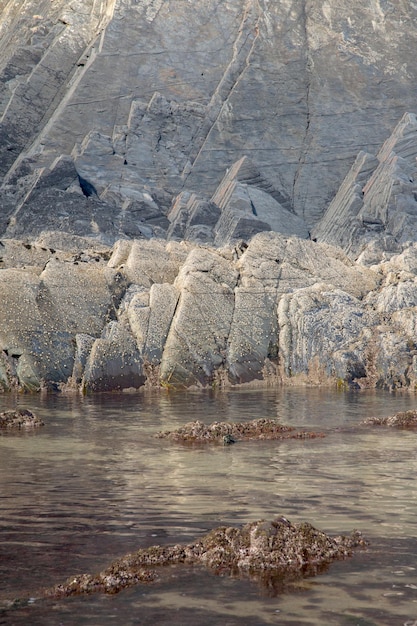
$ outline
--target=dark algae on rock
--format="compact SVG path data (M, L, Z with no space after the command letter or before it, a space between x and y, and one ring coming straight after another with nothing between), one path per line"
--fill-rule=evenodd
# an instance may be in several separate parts
M159 432L156 436L159 438L167 438L173 441L185 443L203 443L220 442L226 445L241 440L273 440L298 439L324 437L323 433L308 431L298 431L293 427L286 425L279 424L276 420L262 418L246 422L217 422L207 425L198 420L188 423L174 431L167 431Z
M384 417L370 417L365 419L362 423L372 425L394 427L404 429L417 429L417 410L407 410L409 411L399 412L392 416Z
M317 574L333 561L350 556L355 548L365 547L367 544L359 531L353 531L350 535L331 537L306 522L293 524L284 517L279 517L272 521L261 520L248 523L241 527L219 527L213 530L194 543L169 546L153 546L125 556L115 561L103 571L95 575L85 574L73 576L65 582L43 591L43 596L56 598L98 592L115 593L138 583L147 583L155 581L159 578L156 568L166 566L185 564L189 566L203 565L215 573L228 574L238 577L248 577L270 587L274 580L278 578L282 580Z
M28 409L18 409L7 411L0 413L0 429L30 429L39 427L44 425L44 423L41 419Z

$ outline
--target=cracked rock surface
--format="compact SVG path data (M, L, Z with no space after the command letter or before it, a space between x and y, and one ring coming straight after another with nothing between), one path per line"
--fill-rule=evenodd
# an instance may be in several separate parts
M216 528L192 544L167 546L153 546L125 556L115 561L105 570L96 575L84 574L74 576L64 583L43 591L43 596L57 598L79 594L88 594L96 592L116 593L123 589L139 583L152 582L158 578L158 574L154 568L164 566L185 564L190 565L202 565L216 572L225 572L237 576L246 576L268 587L288 579L315 575L327 567L332 561L350 556L355 548L366 547L366 542L357 530L346 536L331 537L308 523L293 524L285 518L281 517L271 521L260 520L246 524L242 527L222 527Z
M382 2L290 0L203 1L174 0L32 0L0 0L0 385L4 389L65 389L103 391L151 386L177 387L293 383L386 388L415 387L417 379L416 311L417 241L417 145L415 37L416 4Z
M414 109L417 86L414 58L416 9L413 3L396 4L375 0L365 5L357 0L345 3L285 0L279 3L262 0L194 2L191 15L188 0L82 0L26 3L18 0L0 2L0 140L0 176L4 177L0 193L3 209L1 230L11 236L34 233L27 216L39 214L38 224L46 219L55 201L61 208L45 229L69 228L76 234L100 234L113 244L119 233L131 236L158 234L221 242L269 229L305 236L320 219L360 150L374 154L403 114ZM208 223L204 206L211 202L227 171L244 157L250 160L253 172L235 181L234 198L223 198L224 225ZM77 174L91 185L88 204L81 191ZM84 215L66 223L64 217L78 211ZM182 199L173 214L169 213L179 195Z

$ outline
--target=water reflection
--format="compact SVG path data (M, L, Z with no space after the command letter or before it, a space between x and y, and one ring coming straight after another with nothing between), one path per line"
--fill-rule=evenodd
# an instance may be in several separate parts
M0 433L0 562L1 598L19 597L83 571L97 571L121 554L156 543L187 542L219 524L235 524L282 514L295 522L306 520L332 534L359 528L372 540L371 552L332 566L327 574L296 585L288 592L275 598L262 595L256 585L200 572L171 571L158 586L132 589L114 597L77 598L55 604L35 605L0 616L0 624L104 624L252 624L399 624L417 618L417 578L414 571L416 494L412 483L417 470L416 433L358 426L362 418L372 415L385 415L416 406L415 396L377 393L337 393L313 389L237 390L223 393L203 392L97 396L93 397L19 396L19 406L35 410L45 422L45 428L33 433ZM175 428L193 419L242 421L261 417L272 418L302 428L326 431L326 439L273 442L241 442L236 445L187 448L153 437L157 431ZM1 396L0 411L13 407L16 399L10 396Z

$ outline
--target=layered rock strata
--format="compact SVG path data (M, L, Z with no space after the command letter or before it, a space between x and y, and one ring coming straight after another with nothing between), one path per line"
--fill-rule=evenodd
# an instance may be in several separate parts
M373 154L403 114L414 110L417 90L416 67L414 61L416 8L414 4L351 0L342 6L335 0L323 4L296 0L274 3L264 0L194 2L191 14L189 0L74 0L34 1L10 0L0 3L0 236L31 236L42 221L46 229L66 228L78 235L100 234L111 245L121 236L169 236L223 244L235 234L242 237L270 228L288 234L306 233L320 220L359 151ZM261 174L249 177L253 182L236 178L219 216L207 209L225 176L247 156ZM52 183L58 167L60 174L72 163L73 179ZM365 225L375 218L365 210Z
M416 6L373 1L368 7L354 0L341 7L339 3L244 1L194 3L190 25L189 1L127 0L28 2L0 2L0 208L0 385L5 389L67 388L101 391L133 387L296 383L397 387L416 386L416 310L417 118L413 112L416 92L415 31L405 26L416 18Z
M413 114L406 112L375 157L362 151L358 156L322 219L313 229L312 237L320 241L325 241L340 246L353 258L360 257L361 261L368 264L373 262L384 254L402 250L403 246L416 240L417 195L417 117Z
M119 242L110 250L93 241L49 232L32 244L3 239L1 245L0 379L3 390L18 387L28 389L53 388L103 391L148 386L186 387L223 386L247 383L268 384L287 383L330 384L395 388L415 386L417 378L416 314L417 244L379 264L368 268L349 259L339 248L269 232L256 234L247 244L219 249L183 242L167 242L155 239ZM81 242L85 251L78 252Z

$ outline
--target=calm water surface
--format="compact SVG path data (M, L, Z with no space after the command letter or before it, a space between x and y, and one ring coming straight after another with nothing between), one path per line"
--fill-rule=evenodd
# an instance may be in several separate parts
M46 426L32 433L0 433L0 600L36 596L37 589L64 581L71 574L100 571L118 556L157 543L189 542L220 524L238 524L282 514L295 523L306 520L332 535L359 528L371 543L369 549L346 561L335 563L324 573L272 593L255 582L214 575L198 568L166 568L159 583L137 586L113 596L96 595L53 601L36 601L29 606L0 611L0 624L45 626L214 625L393 625L417 626L417 540L415 522L417 510L417 433L359 425L364 416L386 415L417 406L417 396L369 392L349 393L304 389L234 391L220 393L204 392L103 395L93 397L19 396L17 405L35 410ZM273 442L241 442L229 447L217 446L188 448L154 437L158 431L175 428L193 419L242 421L261 417L274 418L293 426L326 432L325 439ZM12 396L0 396L0 411L15 407L16 399Z

